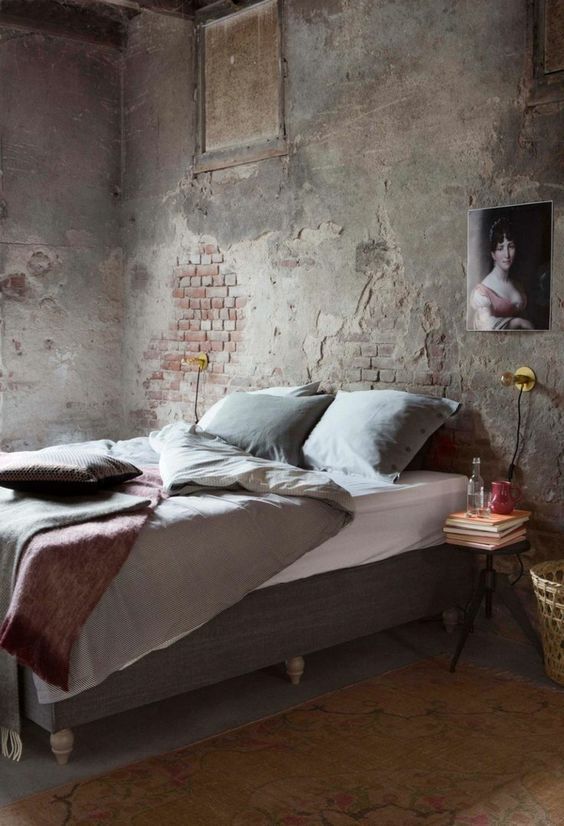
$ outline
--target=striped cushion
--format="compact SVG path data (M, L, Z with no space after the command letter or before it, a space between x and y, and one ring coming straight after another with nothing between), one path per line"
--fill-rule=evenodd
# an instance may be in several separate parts
M42 493L49 493L61 495L80 495L96 489L116 485L140 475L143 471L129 462L106 454L74 448L62 446L42 451L29 451L0 454L0 486L23 492Z

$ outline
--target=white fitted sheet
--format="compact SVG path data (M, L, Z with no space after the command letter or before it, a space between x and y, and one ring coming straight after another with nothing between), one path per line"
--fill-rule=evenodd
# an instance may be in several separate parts
M355 519L337 535L306 554L263 584L261 588L334 570L367 564L411 550L439 545L444 541L443 524L448 513L465 508L467 479L464 475L427 471L403 472L398 481L392 485L338 472L329 473L332 479L351 493L355 502Z

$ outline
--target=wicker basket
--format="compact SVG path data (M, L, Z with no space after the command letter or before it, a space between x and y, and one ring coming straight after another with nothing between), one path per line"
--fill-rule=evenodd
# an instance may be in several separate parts
M537 601L543 641L545 668L547 675L557 683L564 685L564 560L558 560L549 562L540 563L532 567L530 572Z

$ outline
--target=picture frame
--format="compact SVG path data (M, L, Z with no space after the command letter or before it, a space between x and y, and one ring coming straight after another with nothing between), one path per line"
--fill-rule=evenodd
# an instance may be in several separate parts
M467 308L467 330L483 332L518 332L547 331L550 327L553 226L553 201L544 201L468 210Z

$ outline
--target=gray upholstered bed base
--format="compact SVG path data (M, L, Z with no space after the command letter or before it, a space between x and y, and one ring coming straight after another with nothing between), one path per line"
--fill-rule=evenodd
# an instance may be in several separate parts
M204 626L165 649L153 652L124 670L114 673L101 684L67 700L51 704L38 704L31 672L22 668L24 714L45 729L54 732L167 698L302 655L434 614L466 601L472 586L471 556L445 545L405 553L373 564L336 571L252 592L236 605L220 614Z

